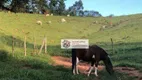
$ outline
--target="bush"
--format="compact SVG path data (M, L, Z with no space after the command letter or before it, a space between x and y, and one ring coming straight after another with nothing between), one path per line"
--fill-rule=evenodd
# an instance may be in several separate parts
M4 51L5 50L0 50L0 61L6 61L8 58L8 52Z

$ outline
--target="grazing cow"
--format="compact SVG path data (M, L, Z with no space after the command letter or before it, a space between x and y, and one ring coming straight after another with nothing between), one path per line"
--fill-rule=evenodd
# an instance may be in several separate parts
M106 25L103 25L102 28L105 29L106 27Z
M42 21L38 20L36 23L39 25L42 25Z
M50 24L53 22L49 21L46 23Z
M61 20L62 23L66 22L66 21L63 17Z
M67 16L68 17L70 17L69 13Z
M49 14L52 16L53 16L53 13Z
M84 61L91 62L91 66L89 70L88 75L89 76L94 66L95 68L95 75L98 76L97 72L99 61L101 61L101 59L104 63L106 67L106 69L109 74L113 74L113 67L109 57L105 50L104 50L96 45L92 45L91 47L90 45L88 49L72 49L72 70L73 74L79 74L77 64L78 66L78 64L80 60Z
M46 16L50 16L50 14L46 14L45 16L48 17Z

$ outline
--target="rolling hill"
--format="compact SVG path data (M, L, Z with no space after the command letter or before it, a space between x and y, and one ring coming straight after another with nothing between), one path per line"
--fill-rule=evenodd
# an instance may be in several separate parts
M46 17L45 15L36 14L16 13L18 14L10 13L0 12L0 79L3 80L59 80L77 80L81 79L86 80L92 80L97 77L92 75L89 79L87 77L83 75L79 75L73 76L71 73L71 69L67 69L61 66L56 66L56 67L52 65L53 61L50 56L62 56L71 57L70 50L66 50L60 49L60 40L65 38L66 39L81 39L89 39L90 44L96 44L102 47L108 52L111 57L114 66L118 66L131 67L135 68L141 72L142 72L142 59L141 61L142 54L141 56L142 48L142 30L142 14L138 14L123 16L111 17L113 18L105 17L77 17L55 16L50 16ZM35 55L31 55L32 51L33 53L34 39L36 42L37 48L39 49L42 43L42 41L45 36L47 37L47 50L48 54ZM116 73L119 78L119 80L134 80L138 78L138 76L136 77L131 77L123 73L116 72ZM111 76L110 76L104 71L100 71L99 74L101 77L100 76L99 80L110 80ZM27 36L27 55L25 58L24 53L23 44L25 35ZM16 55L12 56L11 46L12 48L12 35L15 39L15 54ZM38 20L42 21L43 25L39 25L35 22ZM111 37L114 43L114 48L112 52L112 50ZM65 18L67 22L63 23L61 21L62 18ZM51 24L48 24L48 21L51 21Z

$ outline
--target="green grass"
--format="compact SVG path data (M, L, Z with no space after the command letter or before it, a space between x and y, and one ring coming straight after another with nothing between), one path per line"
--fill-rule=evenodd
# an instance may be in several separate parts
M13 57L9 55L8 58L2 61L0 61L0 80L92 80L96 79L105 80L115 80L116 78L115 76L111 76L105 71L103 71L99 72L100 77L98 77L98 78L93 75L91 75L90 77L86 77L88 76L83 74L77 75L72 75L71 70L71 69L64 68L63 66L55 66L57 67L50 65L53 63L48 55L32 56L22 57L24 56L18 55L14 57ZM117 77L117 79L122 80L132 80L136 79L133 77L128 77L123 75L125 74L120 73L116 73ZM8 52L1 51L1 53L7 54L6 53ZM0 55L1 58L3 56L1 55Z
M142 14L115 17L111 18L99 17L94 18L90 17L75 17L57 16L53 16L45 17L45 15L33 14L27 14L23 13L11 14L0 12L0 47L0 54L1 54L3 50L7 52L8 54L4 54L0 55L0 78L2 80L48 80L81 80L79 79L88 80L93 80L94 78L98 79L93 75L89 78L84 75L79 75L73 76L71 73L71 69L67 69L60 66L55 67L51 65L54 62L51 60L51 56L56 55L71 57L71 51L69 50L64 50L60 48L60 40L64 38L68 39L73 38L84 38L89 39L90 44L96 44L102 47L107 51L111 58L112 62L114 66L124 66L133 67L141 71L142 63L141 57L142 57L141 53L142 51L142 42L141 44L142 38L142 26ZM47 38L47 43L48 47L47 48L48 54L36 55L31 55L33 48L34 38L35 38L37 46L38 50L39 49L42 43L44 36L48 37ZM98 73L101 77L98 78L101 80L110 80L109 74L105 72L107 71L102 71ZM28 56L24 57L24 53L23 44L25 33L29 33L27 35L27 55ZM127 74L121 73L116 73L119 78L122 78L118 80L135 80L135 78L132 78L125 75ZM13 57L11 56L12 36L16 37L15 38L15 56ZM114 42L114 53L112 53L111 43L110 38L112 38ZM42 26L36 24L36 20L40 20L44 23L43 24ZM61 23L61 18L64 18L68 21L65 23ZM100 30L100 28L104 25L108 26L107 27L106 29ZM48 20L53 22L51 24L47 24ZM23 69L23 68L25 65L29 67L25 69ZM108 23L112 22L112 26ZM96 21L99 23L92 23Z

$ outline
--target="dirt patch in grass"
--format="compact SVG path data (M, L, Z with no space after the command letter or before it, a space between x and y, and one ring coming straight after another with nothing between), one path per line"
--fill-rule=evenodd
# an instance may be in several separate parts
M140 71L135 69L136 68L124 67L114 67L114 69L115 71L128 74L129 76L138 77L139 80L142 80L142 73L138 72ZM53 56L52 59L55 63L52 65L56 66L59 65L63 66L67 68L70 68L72 66L72 62L71 58L69 58L58 56ZM79 65L78 66L81 73L86 73L88 70L90 66L88 63L84 62L83 63L79 63ZM98 67L99 72L100 71L104 69L105 67L101 65L99 66Z

